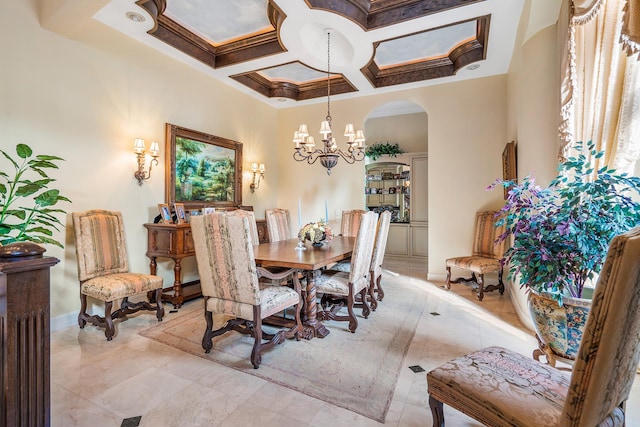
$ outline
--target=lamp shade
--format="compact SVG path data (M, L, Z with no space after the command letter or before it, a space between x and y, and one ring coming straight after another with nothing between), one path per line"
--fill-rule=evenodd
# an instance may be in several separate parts
M144 140L140 138L136 138L134 142L134 144L133 149L136 154L140 154L144 153L146 149L145 145Z

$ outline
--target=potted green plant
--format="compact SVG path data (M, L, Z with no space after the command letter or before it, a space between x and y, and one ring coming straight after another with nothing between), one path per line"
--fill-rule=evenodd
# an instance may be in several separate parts
M591 301L583 297L588 283L594 280L601 269L611 240L617 235L623 233L640 224L640 178L617 172L606 166L599 169L594 176L594 168L584 153L574 157L570 157L559 165L559 173L546 188L539 187L532 176L526 176L519 185L512 181L497 180L488 188L503 187L509 188L508 196L496 225L505 225L506 231L498 240L512 242L502 261L509 267L509 279L517 279L528 292L529 307L542 349L550 357L549 350L562 358L572 360L576 355ZM588 142L585 147L592 159L600 159L604 153L596 150L593 142ZM567 330L552 324L551 319L562 317ZM576 152L583 153L583 144L579 142L576 146Z
M70 202L70 200L60 194L59 190L49 188L49 184L56 181L47 175L46 169L58 169L56 162L64 160L60 157L48 155L34 155L32 150L27 144L17 144L16 148L17 160L1 149L0 153L7 159L14 170L11 175L5 171L4 167L0 171L0 245L29 241L40 244L52 244L63 248L61 243L52 238L54 230L58 230L62 224L56 215L66 213L63 209L53 207L60 201Z
M383 155L388 155L393 157L397 157L398 153L399 155L405 152L400 148L398 143L392 144L388 143L377 143L367 147L365 151L365 155L375 161L378 158Z

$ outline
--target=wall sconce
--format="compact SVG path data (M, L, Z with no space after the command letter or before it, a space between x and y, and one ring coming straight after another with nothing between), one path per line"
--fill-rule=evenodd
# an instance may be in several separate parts
M253 180L250 185L251 193L258 189L261 181L264 177L265 169L265 165L261 163L259 164L254 161L251 165L251 170L253 173Z
M159 147L157 142L151 142L150 152L152 159L149 165L149 170L145 172L146 149L144 140L140 138L136 138L134 143L133 150L137 157L138 169L134 173L134 177L138 180L138 184L142 185L143 181L149 179L153 164L158 165Z

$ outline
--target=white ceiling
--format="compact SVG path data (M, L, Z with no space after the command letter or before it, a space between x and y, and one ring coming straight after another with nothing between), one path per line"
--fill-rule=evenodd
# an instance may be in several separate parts
M154 28L154 19L133 0L111 0L92 17L133 38L154 48L276 108L284 108L326 101L322 98L297 101L284 98L268 98L229 77L252 70L263 70L262 74L277 73L278 69L265 69L291 63L300 63L325 73L327 66L327 46L325 30L332 29L331 42L331 71L342 74L357 90L350 93L332 95L332 99L342 99L503 74L508 70L526 0L485 0L395 24L366 31L351 20L336 13L309 8L303 0L274 0L285 16L278 35L286 51L219 68L212 68L146 33ZM447 48L438 45L435 39L430 39L427 30L475 19L490 14L490 28L485 59L478 61L458 70L455 75L391 86L375 88L361 70L374 56L374 44L415 33L424 33L413 39L417 50L420 45L437 51L419 54L432 54ZM266 22L262 10L267 0L167 0L166 15L183 16L180 24L205 37L214 44L236 35L241 27L248 32L259 32ZM529 22L535 19L535 26L548 25L557 15L558 0L545 1L531 0L534 4ZM408 54L407 61L411 60L411 50L407 54L406 46L387 44L375 53L381 63L397 61L399 55ZM144 17L144 22L134 22L126 16L129 11ZM464 27L454 31L470 32ZM315 79L324 77L316 72ZM234 28L224 24L234 22Z

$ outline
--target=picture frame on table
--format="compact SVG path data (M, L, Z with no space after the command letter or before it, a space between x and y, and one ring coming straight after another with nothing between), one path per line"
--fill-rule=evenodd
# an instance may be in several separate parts
M161 219L161 223L166 224L172 224L173 222L171 212L168 204L164 203L162 204L158 204L158 208L160 213Z
M174 203L174 208L176 216L176 220L177 224L183 224L188 223L185 209L184 204L180 203Z
M205 215L215 213L216 209L215 207L204 207L202 210L203 215Z
M167 123L166 128L166 149L165 198L169 205L177 203L183 204L186 210L200 209L206 206L229 208L242 205L242 143L202 132Z

